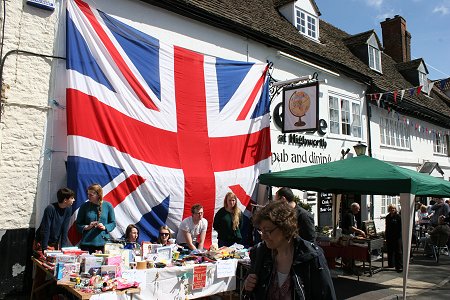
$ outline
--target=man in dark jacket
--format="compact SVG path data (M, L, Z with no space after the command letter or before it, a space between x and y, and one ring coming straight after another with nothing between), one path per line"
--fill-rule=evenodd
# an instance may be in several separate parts
M313 215L295 202L294 195L291 189L287 187L282 187L277 191L275 196L276 200L283 200L287 201L289 205L297 210L297 219L299 234L301 238L308 241L315 242L316 235Z
M402 237L401 216L398 214L396 206L391 203L388 207L389 214L385 217L385 233L387 250L388 260L388 265L391 269L394 265L397 272L402 272Z

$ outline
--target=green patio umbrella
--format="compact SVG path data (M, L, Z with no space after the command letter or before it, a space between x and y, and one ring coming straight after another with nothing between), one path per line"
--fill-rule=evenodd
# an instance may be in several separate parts
M304 190L309 190L339 194L352 193L366 195L400 195L400 201L402 212L403 260L404 271L403 276L403 299L407 298L406 293L409 265L414 208L414 196L450 197L450 182L379 160L365 155L355 157L323 164L264 174L259 175L259 183L267 185L294 188Z
M387 195L398 195L401 193L409 193L418 196L425 196L446 197L450 197L450 182L392 164L368 156L363 155L355 157L341 160L328 163L263 174L259 175L259 182L266 185L279 186L284 186L304 190L312 190L320 192L329 192L338 194L345 193Z

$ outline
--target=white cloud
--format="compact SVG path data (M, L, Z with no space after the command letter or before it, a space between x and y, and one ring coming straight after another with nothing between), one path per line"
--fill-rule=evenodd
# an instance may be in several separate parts
M379 7L377 8L381 7L381 4L382 6L384 0L366 0L367 5L375 7Z
M437 6L433 9L433 13L437 13L440 14L445 15L449 14L449 9L448 7L444 5L439 5L441 6Z
M396 15L400 13L397 12L397 13L393 10L395 9L390 9L383 13L376 15L376 19L382 21L383 21L387 18L392 18Z

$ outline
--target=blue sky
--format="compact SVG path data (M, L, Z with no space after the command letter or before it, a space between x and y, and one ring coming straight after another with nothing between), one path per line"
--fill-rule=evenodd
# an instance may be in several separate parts
M321 19L350 34L355 34L374 29L382 42L382 38L380 22L384 20L388 17L392 18L396 15L400 15L406 20L407 28L411 35L411 49L412 59L419 58L423 58L427 66L429 73L429 79L435 80L450 77L450 0L316 0L316 3L321 13Z

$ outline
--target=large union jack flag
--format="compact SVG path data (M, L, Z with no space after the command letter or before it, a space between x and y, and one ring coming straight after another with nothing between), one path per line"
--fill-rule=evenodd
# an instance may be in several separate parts
M86 201L86 187L95 182L103 185L104 199L113 204L118 227L111 233L114 238L122 237L128 224L136 224L140 230L140 240L155 240L160 225L167 224L175 231L183 218L190 216L190 207L197 202L202 204L209 223L206 246L211 242L211 226L214 214L223 204L223 198L228 191L233 191L238 197L241 209L248 207L255 190L257 175L268 171L270 162L269 103L267 76L268 64L234 61L202 54L165 43L120 21L80 0L69 0L67 6L67 66L68 84L66 94L67 99L68 163L68 185L77 192L73 220L81 204ZM72 243L77 243L73 225L70 231Z

